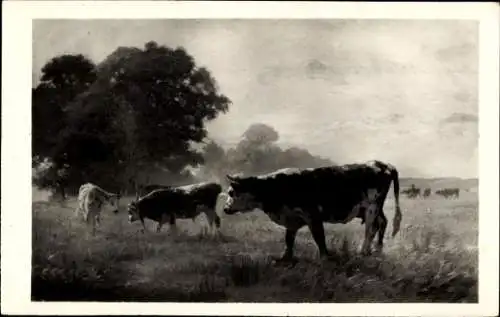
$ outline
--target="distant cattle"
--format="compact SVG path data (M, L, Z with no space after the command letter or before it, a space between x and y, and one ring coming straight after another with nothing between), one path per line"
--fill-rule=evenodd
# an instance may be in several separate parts
M87 183L80 186L78 195L77 206L75 213L77 215L81 215L86 223L92 226L92 234L95 235L96 227L100 225L100 216L102 207L106 204L111 206L114 213L118 213L120 194L116 194L108 192L96 185L91 183Z
M416 187L415 186L413 183L412 186L410 188L402 190L401 192L402 194L406 194L408 198L415 198L420 196L421 194L421 189Z
M132 202L128 206L129 220L130 224L140 219L144 229L146 229L144 220L147 218L154 221L158 222L157 231L159 233L163 225L168 222L172 226L176 226L176 218L190 218L194 221L197 216L202 212L206 214L211 227L214 225L219 229L221 223L220 218L216 211L218 195L223 191L221 185L214 183L201 183L191 185L176 187L170 186L166 188L154 190L146 195Z
M226 214L250 211L256 208L260 209L268 215L272 221L286 228L285 240L286 244L286 249L281 261L286 261L293 258L295 237L299 229L307 225L311 232L321 256L327 256L329 253L326 246L323 222L332 223L347 223L356 218L361 218L365 223L365 238L362 248L364 254L370 253L372 241L378 232L377 250L381 251L383 247L383 241L387 223L387 219L383 211L383 206L392 182L394 183L394 190L396 210L393 222L393 237L399 230L402 216L399 204L399 179L397 169L390 165L379 161L371 161L363 164L352 164L299 170L294 168L284 169L268 174L255 177L242 177L226 176L230 182L228 192L229 198L224 208Z
M425 198L429 197L431 194L431 188L427 188L424 190L423 197Z
M459 198L459 192L460 192L459 188L444 188L446 189L441 189L436 191L436 195L440 195L446 198L451 197Z

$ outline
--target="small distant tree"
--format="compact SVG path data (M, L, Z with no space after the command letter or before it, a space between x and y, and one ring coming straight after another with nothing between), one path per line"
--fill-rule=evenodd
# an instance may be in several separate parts
M242 172L245 174L259 174L271 172L278 169L288 167L296 167L301 168L325 166L334 164L330 160L312 155L307 150L294 147L284 150L277 145L279 138L279 134L273 127L260 123L250 125L250 127L244 133L242 138L235 148L228 151L227 154L229 164L234 172Z
M268 125L261 123L255 123L250 126L243 134L243 139L249 143L254 146L265 146L275 142L279 140L279 135L277 131L272 127Z

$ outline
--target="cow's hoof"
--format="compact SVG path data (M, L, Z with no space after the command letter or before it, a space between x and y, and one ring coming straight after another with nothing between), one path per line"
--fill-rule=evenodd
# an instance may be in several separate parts
M372 254L371 250L364 250L361 252L361 256L366 257L366 256L370 256Z
M373 254L377 256L379 256L383 254L383 246L378 246L376 247L375 248Z
M293 266L297 264L298 262L298 258L296 257L284 256L274 260L273 263L276 266Z

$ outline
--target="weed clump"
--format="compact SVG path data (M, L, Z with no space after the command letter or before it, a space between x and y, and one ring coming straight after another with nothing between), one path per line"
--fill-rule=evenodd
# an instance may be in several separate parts
M233 285L238 286L242 286L246 287L251 286L257 284L265 279L268 275L270 268L271 262L267 259L255 259L248 255L238 255L232 258L230 268L230 274Z

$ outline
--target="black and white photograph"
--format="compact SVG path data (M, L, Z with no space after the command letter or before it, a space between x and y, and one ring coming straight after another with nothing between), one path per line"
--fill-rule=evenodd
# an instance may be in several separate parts
M24 169L31 192L31 209L12 210L2 205L2 216L26 213L29 261L24 278L31 303L73 302L83 312L86 303L161 303L388 304L477 304L498 302L493 288L480 285L489 292L483 298L479 285L489 279L483 272L484 260L498 270L498 138L498 112L498 86L484 90L483 69L498 77L498 60L485 67L481 56L498 56L498 38L484 49L484 25L462 8L456 18L408 18L364 12L343 17L339 10L331 17L298 14L243 18L238 15L221 17L191 14L130 18L131 7L122 18L118 0L97 18L77 16L79 7L67 5L67 13L45 18L40 14L24 26L32 44L23 61L2 63L27 63L31 69L30 87L17 87L23 98L15 105L10 97L2 109L24 108L24 126L2 115L3 136L27 128L23 163L31 159L31 171L11 154L9 161L18 165L4 165L6 143L2 140L2 188L5 195L14 192L3 176L15 177L13 169ZM2 269L4 265L4 244L10 244L10 256L21 246L15 237L2 234ZM498 6L484 6L478 12L496 12L492 35L498 35ZM314 313L346 316L342 309ZM14 194L16 200L28 200L28 185L25 193ZM486 246L480 232L487 232L492 246ZM482 228L483 219L497 223ZM280 313L295 314L283 307ZM494 284L498 295L498 272ZM483 252L495 256L485 260Z

